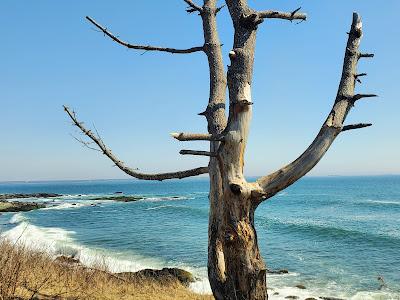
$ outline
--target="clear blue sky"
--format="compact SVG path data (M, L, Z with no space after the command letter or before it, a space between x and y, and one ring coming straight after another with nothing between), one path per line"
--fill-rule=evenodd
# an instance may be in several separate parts
M178 55L134 52L123 48L94 30L83 17L89 15L129 42L176 47L191 47L203 44L200 17L186 14L183 0L155 1L49 1L1 0L0 5L0 83L1 116L0 121L0 181L10 180L126 178L109 160L96 152L84 148L69 135L77 133L60 106L67 104L78 112L78 116L90 126L94 123L105 141L123 161L144 171L169 171L205 165L206 159L178 155L181 148L207 149L206 143L183 143L170 139L169 131L206 132L206 120L196 115L205 108L208 97L208 72L205 54ZM380 98L362 101L352 110L347 123L372 122L374 127L343 133L310 175L330 175L400 174L399 78L400 28L398 24L399 0L376 1L368 0L313 1L309 0L273 1L252 0L249 5L258 9L292 10L301 5L309 20L298 25L282 20L268 20L261 25L258 34L253 88L254 116L247 150L246 175L263 175L296 158L311 142L332 106L339 80L347 35L353 11L359 12L363 18L364 34L361 49L377 54L374 59L361 61L358 71L369 73L357 91L380 94ZM225 59L232 43L231 23L226 8L219 16L219 27Z

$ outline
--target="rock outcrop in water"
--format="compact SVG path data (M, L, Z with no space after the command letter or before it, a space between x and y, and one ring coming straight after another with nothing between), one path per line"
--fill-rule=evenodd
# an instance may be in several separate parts
M11 202L2 200L0 200L0 212L20 212L29 211L37 209L44 208L45 206L46 205L40 203L24 202L15 201Z
M132 202L145 199L145 197L141 196L100 196L102 197L91 198L91 200L108 200L120 202Z
M51 198L60 197L63 195L52 193L32 193L28 194L16 193L14 194L0 194L0 200L18 199L27 198Z
M276 270L267 269L267 273L269 274L278 275L288 274L290 272L286 269L282 269Z

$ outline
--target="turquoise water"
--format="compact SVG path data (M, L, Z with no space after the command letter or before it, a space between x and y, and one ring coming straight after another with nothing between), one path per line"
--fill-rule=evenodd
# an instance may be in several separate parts
M288 295L299 295L301 299L310 296L334 296L349 299L400 299L400 176L381 176L377 177L335 177L305 178L260 206L256 212L256 226L262 253L269 269L289 269L289 275L268 275L271 299L282 299ZM191 286L195 291L206 292L210 290L206 278L208 203L208 183L206 179L193 180L161 182L146 182L129 180L8 183L0 183L0 193L17 193L49 192L63 194L63 197L49 200L41 199L36 201L48 201L49 208L30 212L13 214L9 213L0 215L0 227L4 235L11 239L19 238L34 247L43 248L54 254L77 254L86 265L102 260L114 271L135 271L145 267L158 268L166 266L181 267L193 272L199 280ZM95 196L112 194L118 191L128 195L143 195L146 199L135 202L125 203L92 200ZM381 288L377 276L383 276L386 286ZM294 288L298 283L307 286L305 291Z

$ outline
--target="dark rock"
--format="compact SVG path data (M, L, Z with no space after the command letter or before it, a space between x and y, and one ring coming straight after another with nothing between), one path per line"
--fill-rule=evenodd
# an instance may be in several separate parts
M42 208L45 208L45 205L41 203L26 202L12 201L1 201L0 199L0 212L21 212L29 211Z
M35 292L31 299L34 300L59 300L64 299L60 297L62 296L54 295L56 296L44 294L43 293Z
M291 296L286 296L285 299L299 299L299 297L297 296L293 296L289 295Z
M123 192L119 191L118 191L113 194L123 194Z
M331 297L319 297L320 299L327 300L344 300L346 299Z
M78 264L80 263L79 259L74 258L70 256L61 255L56 258L55 261L60 263L65 264L71 265Z
M144 197L140 196L106 196L102 197L98 197L90 199L92 200L110 200L120 202L132 202L144 199Z
M267 273L270 274L280 275L283 274L287 274L290 272L286 269L274 270L267 269Z
M301 284L297 284L299 285L294 286L300 289L305 289L307 288L303 285Z
M70 204L73 206L74 206L78 205L75 203Z
M311 297L309 297L304 300L316 300L318 299Z
M136 272L128 272L116 273L117 276L129 281L140 279L151 279L159 281L172 280L176 279L186 286L190 283L195 281L193 275L189 272L181 269L175 268L164 268L160 270L150 269L146 269Z
M12 199L29 198L49 198L60 197L63 195L52 193L38 193L24 194L16 193L14 194L0 194L0 200Z
M273 295L279 295L279 292L274 292Z

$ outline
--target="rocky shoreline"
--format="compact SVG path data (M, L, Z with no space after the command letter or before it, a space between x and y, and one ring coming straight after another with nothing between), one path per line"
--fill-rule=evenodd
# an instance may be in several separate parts
M111 273L107 272L108 275L125 282L134 282L140 280L148 280L163 283L176 280L186 287L189 287L190 283L196 282L196 280L192 273L182 269L176 268L164 268L162 269L145 269L135 272L129 272ZM61 255L54 260L58 263L70 266L76 266L86 268L78 259L70 256ZM315 297L301 298L295 295L285 296L285 299L289 299L298 300L302 299L307 300L344 300L346 299L331 297L323 297L325 296ZM286 269L275 270L267 269L267 274L280 275L284 275L290 272ZM301 290L307 289L304 285L298 283L295 287ZM268 294L271 296L278 296L279 292L274 292L270 290Z
M12 194L0 194L0 213L5 212L24 212L38 209L47 207L42 203L29 202L21 201L9 201L7 200L19 199L42 198L53 198L62 196L62 195L51 193L35 193L27 194L16 193Z
M169 280L177 280L183 285L188 287L190 283L195 282L195 278L190 272L176 268L164 268L160 270L152 269L146 269L136 272L108 273L109 275L126 282L131 282L139 280L148 279L162 283ZM5 212L22 212L45 208L47 204L43 203L15 201L9 201L7 200L20 199L43 198L53 198L62 197L63 195L51 193L41 193L19 194L0 194L0 213ZM90 198L90 200L99 201L133 202L136 201L146 199L146 196L126 195L126 196L121 193L115 193L115 195L107 195ZM59 256L54 260L58 263L71 266L74 265L82 268L86 268L77 258L66 256ZM290 272L286 269L275 270L267 269L267 273L273 275L284 275ZM343 300L345 299L330 297L321 297L316 298L312 297L306 298L303 300ZM294 295L285 296L285 299L299 299L301 298L294 293ZM279 296L278 292L269 289L270 296ZM300 284L293 286L301 290L306 289L305 285Z
M141 280L145 280L150 279L161 283L170 280L176 280L185 286L188 287L190 283L195 282L194 276L189 272L185 270L177 268L165 268L161 269L145 269L135 272L131 272L107 273L111 276L115 277L121 280L129 282L141 279ZM61 255L56 258L55 262L65 265L70 266L78 266L83 268L87 268L76 258L69 256Z
M19 193L16 193L12 194L0 194L0 200L20 199L33 198L51 198L60 197L63 195L52 193L35 193L25 194Z
M22 212L34 210L46 207L46 204L42 203L30 202L26 201L8 201L10 200L19 199L46 198L44 199L61 197L64 195L53 193L29 193L25 194L19 193L15 193L13 194L0 194L0 213L5 212ZM121 195L122 193L119 192L114 195L109 195L96 197L89 199L96 201L105 201L128 202L132 202L145 199L143 196ZM71 204L76 206L76 203ZM80 194L76 196L81 196Z
M47 207L43 204L39 203L27 202L13 201L11 202L3 200L0 200L0 213L5 212L24 212L38 209Z

